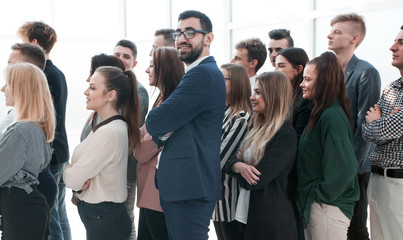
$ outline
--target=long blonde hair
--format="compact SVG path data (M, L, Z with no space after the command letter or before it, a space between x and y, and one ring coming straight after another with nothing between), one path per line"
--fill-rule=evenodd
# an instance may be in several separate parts
M42 128L47 142L53 141L55 132L55 113L52 99L46 78L43 72L39 68L32 64L28 63L20 63L16 64L10 65L6 68L6 81L10 93L14 99L14 106L16 110L16 121L24 121L33 122Z
M241 147L242 152L251 147L252 157L249 164L256 166L264 155L266 146L267 144L274 136L282 126L284 122L287 118L291 109L292 99L292 87L290 82L284 73L276 71L277 72L266 72L259 75L256 79L256 83L259 83L262 97L263 97L266 107L263 113L254 113L251 120L252 127L242 144Z

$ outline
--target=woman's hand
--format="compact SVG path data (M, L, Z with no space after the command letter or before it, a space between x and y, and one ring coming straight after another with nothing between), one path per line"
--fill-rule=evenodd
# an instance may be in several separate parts
M233 172L238 173L240 173L245 180L251 185L256 185L258 181L260 181L259 177L261 174L254 166L246 164L242 162L237 162L233 164L232 167Z

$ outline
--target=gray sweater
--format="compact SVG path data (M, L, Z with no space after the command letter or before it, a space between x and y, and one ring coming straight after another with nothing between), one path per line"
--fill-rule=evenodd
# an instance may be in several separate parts
M32 192L31 185L38 184L38 175L49 163L51 159L52 150L46 139L42 130L39 126L32 122L24 122L17 122L9 126L3 137L0 141L0 187L17 187L23 189L28 193Z

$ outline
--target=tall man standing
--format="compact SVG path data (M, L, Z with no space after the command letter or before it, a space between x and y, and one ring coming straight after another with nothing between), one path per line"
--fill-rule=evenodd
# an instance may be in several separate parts
M61 177L64 169L68 163L69 155L69 150L65 125L65 119L67 96L67 86L65 76L52 62L49 58L49 54L57 40L57 36L55 30L48 25L42 22L27 22L18 30L18 34L24 42L39 45L45 51L46 57L46 65L44 70L52 97L56 114L56 124L55 137L52 143L53 153L50 165L51 172L53 174L58 185L58 192L54 206L51 210L50 229L50 240L71 240L71 233L65 207L65 185Z
M177 29L172 35L176 42L179 57L187 66L186 72L177 88L166 101L156 108L151 110L146 121L147 130L159 146L164 146L161 156L157 176L157 184L160 194L160 202L165 215L168 231L171 239L177 240L190 239L207 239L208 228L214 207L221 194L220 152L221 130L225 106L225 85L223 76L213 57L209 55L210 46L214 38L211 21L205 14L197 11L185 11L179 15Z
M136 177L137 161L134 159L133 154L129 154L128 162L127 183L128 195L125 204L132 222L132 232L130 238L130 240L136 239L134 208L136 196ZM137 64L137 48L134 42L127 40L119 40L115 47L114 51L114 55L122 60L125 66L125 70L129 70L133 71L133 69ZM140 101L141 110L140 115L140 126L144 125L145 117L148 111L148 95L147 91L141 83L137 80L137 90L139 95Z
M354 51L364 39L366 31L364 19L360 16L354 13L338 15L331 20L331 32L328 36L328 49L334 51L342 68L345 72L347 96L351 103L350 115L352 120L354 136L353 143L355 154L359 164L358 173L358 177L360 188L360 199L356 203L354 210L354 214L348 230L348 239L357 240L365 240L369 239L367 227L367 215L368 201L366 192L370 175L371 167L370 161L368 160L371 144L364 141L362 137L362 124L365 119L365 112L378 101L380 95L381 81L378 71L369 63L356 57Z
M403 235L403 106L403 24L390 50L392 51L392 65L400 71L400 78L394 81L384 89L381 98L376 105L367 112L366 121L363 125L363 135L366 140L376 144L375 150L371 153L370 158L372 162L372 172L368 189L368 196L370 211L371 239L377 240L390 239L401 239Z

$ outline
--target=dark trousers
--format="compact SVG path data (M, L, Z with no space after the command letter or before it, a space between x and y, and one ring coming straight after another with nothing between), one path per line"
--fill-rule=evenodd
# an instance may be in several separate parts
M124 203L103 202L96 204L92 204L82 201L77 202L78 211L81 219L86 229L87 240L128 240L130 236L132 226L130 218L125 207Z
M228 222L221 222L213 221L218 240L244 240L244 237L245 225L235 220L234 221Z
M208 201L200 199L195 199L182 201L166 202L160 197L161 206L164 212L168 230L169 236L171 240L204 240L208 239L208 234L210 221L214 208L216 201Z
M145 208L139 208L139 218L138 235L137 240L168 240L169 238L165 220L165 216L163 212L161 212Z
M39 192L36 185L31 185L33 191L29 194L25 192L25 190L15 187L7 188L9 187L4 187L0 188L0 215L2 215L2 239L9 240L20 240L24 239L37 240L46 240L49 233L49 220L50 210L45 198L41 192Z
M367 226L367 221L368 211L367 213L368 206L367 189L370 176L369 171L368 173L358 174L358 179L360 190L360 199L356 203L354 209L354 214L350 223L347 235L349 240L369 240L369 236Z

